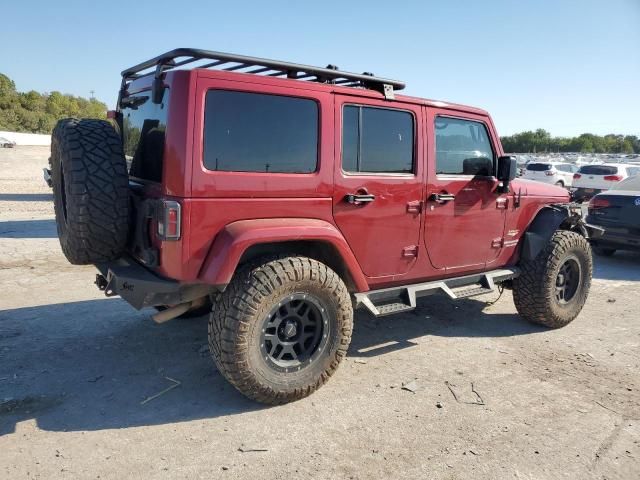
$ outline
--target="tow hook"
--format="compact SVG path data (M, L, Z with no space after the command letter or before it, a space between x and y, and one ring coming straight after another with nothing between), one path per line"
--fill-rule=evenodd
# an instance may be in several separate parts
M115 296L117 294L110 288L109 284L110 282L101 274L96 274L96 279L94 283L95 283L99 290L104 292L107 297Z

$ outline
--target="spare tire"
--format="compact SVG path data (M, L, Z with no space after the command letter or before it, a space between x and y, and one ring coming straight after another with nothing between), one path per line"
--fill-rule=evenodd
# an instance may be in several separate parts
M55 215L59 240L64 254L72 264L81 265L105 262L119 257L125 251L129 227L129 203L128 174L120 136L109 121L88 119L65 119L59 121L53 131L51 147L51 176L53 188Z

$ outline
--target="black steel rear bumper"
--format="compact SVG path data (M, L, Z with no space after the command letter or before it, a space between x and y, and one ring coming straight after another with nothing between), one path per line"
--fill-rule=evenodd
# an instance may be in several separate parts
M104 291L106 296L112 296L119 295L136 309L152 306L165 305L173 305L188 302L206 296L211 290L210 285L200 284L185 284L157 276L146 268L129 257L123 257L115 261L96 265L100 273L96 277L96 284L100 290Z

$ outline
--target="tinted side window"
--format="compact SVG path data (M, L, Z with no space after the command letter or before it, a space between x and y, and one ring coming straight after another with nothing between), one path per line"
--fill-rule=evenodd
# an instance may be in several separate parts
M308 173L316 171L318 150L318 106L313 100L281 96L218 90L212 90L207 93L205 108L204 147L204 164L207 169L217 171L295 173Z
M494 171L493 163L494 157L488 133L483 123L473 121L443 117L437 117L435 121L436 153L436 174L451 174L491 176Z
M414 119L412 114L404 111L355 106L345 106L343 112L342 169L347 172L386 173L413 173L414 139Z

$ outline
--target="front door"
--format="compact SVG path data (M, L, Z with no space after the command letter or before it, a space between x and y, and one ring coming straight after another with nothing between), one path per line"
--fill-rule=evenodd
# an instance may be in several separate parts
M486 117L465 114L461 116L454 115L449 111L428 108L427 113L427 125L429 149L424 240L431 263L436 268L446 268L447 272L460 272L484 269L493 262L501 251L509 196L497 192L498 182L495 176L498 152Z
M421 126L421 110L419 106L408 104L394 103L394 108L388 108L389 103L367 99L366 104L358 102L358 97L336 96L335 120L336 128L336 162L334 178L335 182L333 209L335 222L349 244L364 273L369 277L378 277L402 275L411 269L418 255L421 217L421 202L424 192L421 144L416 140Z

